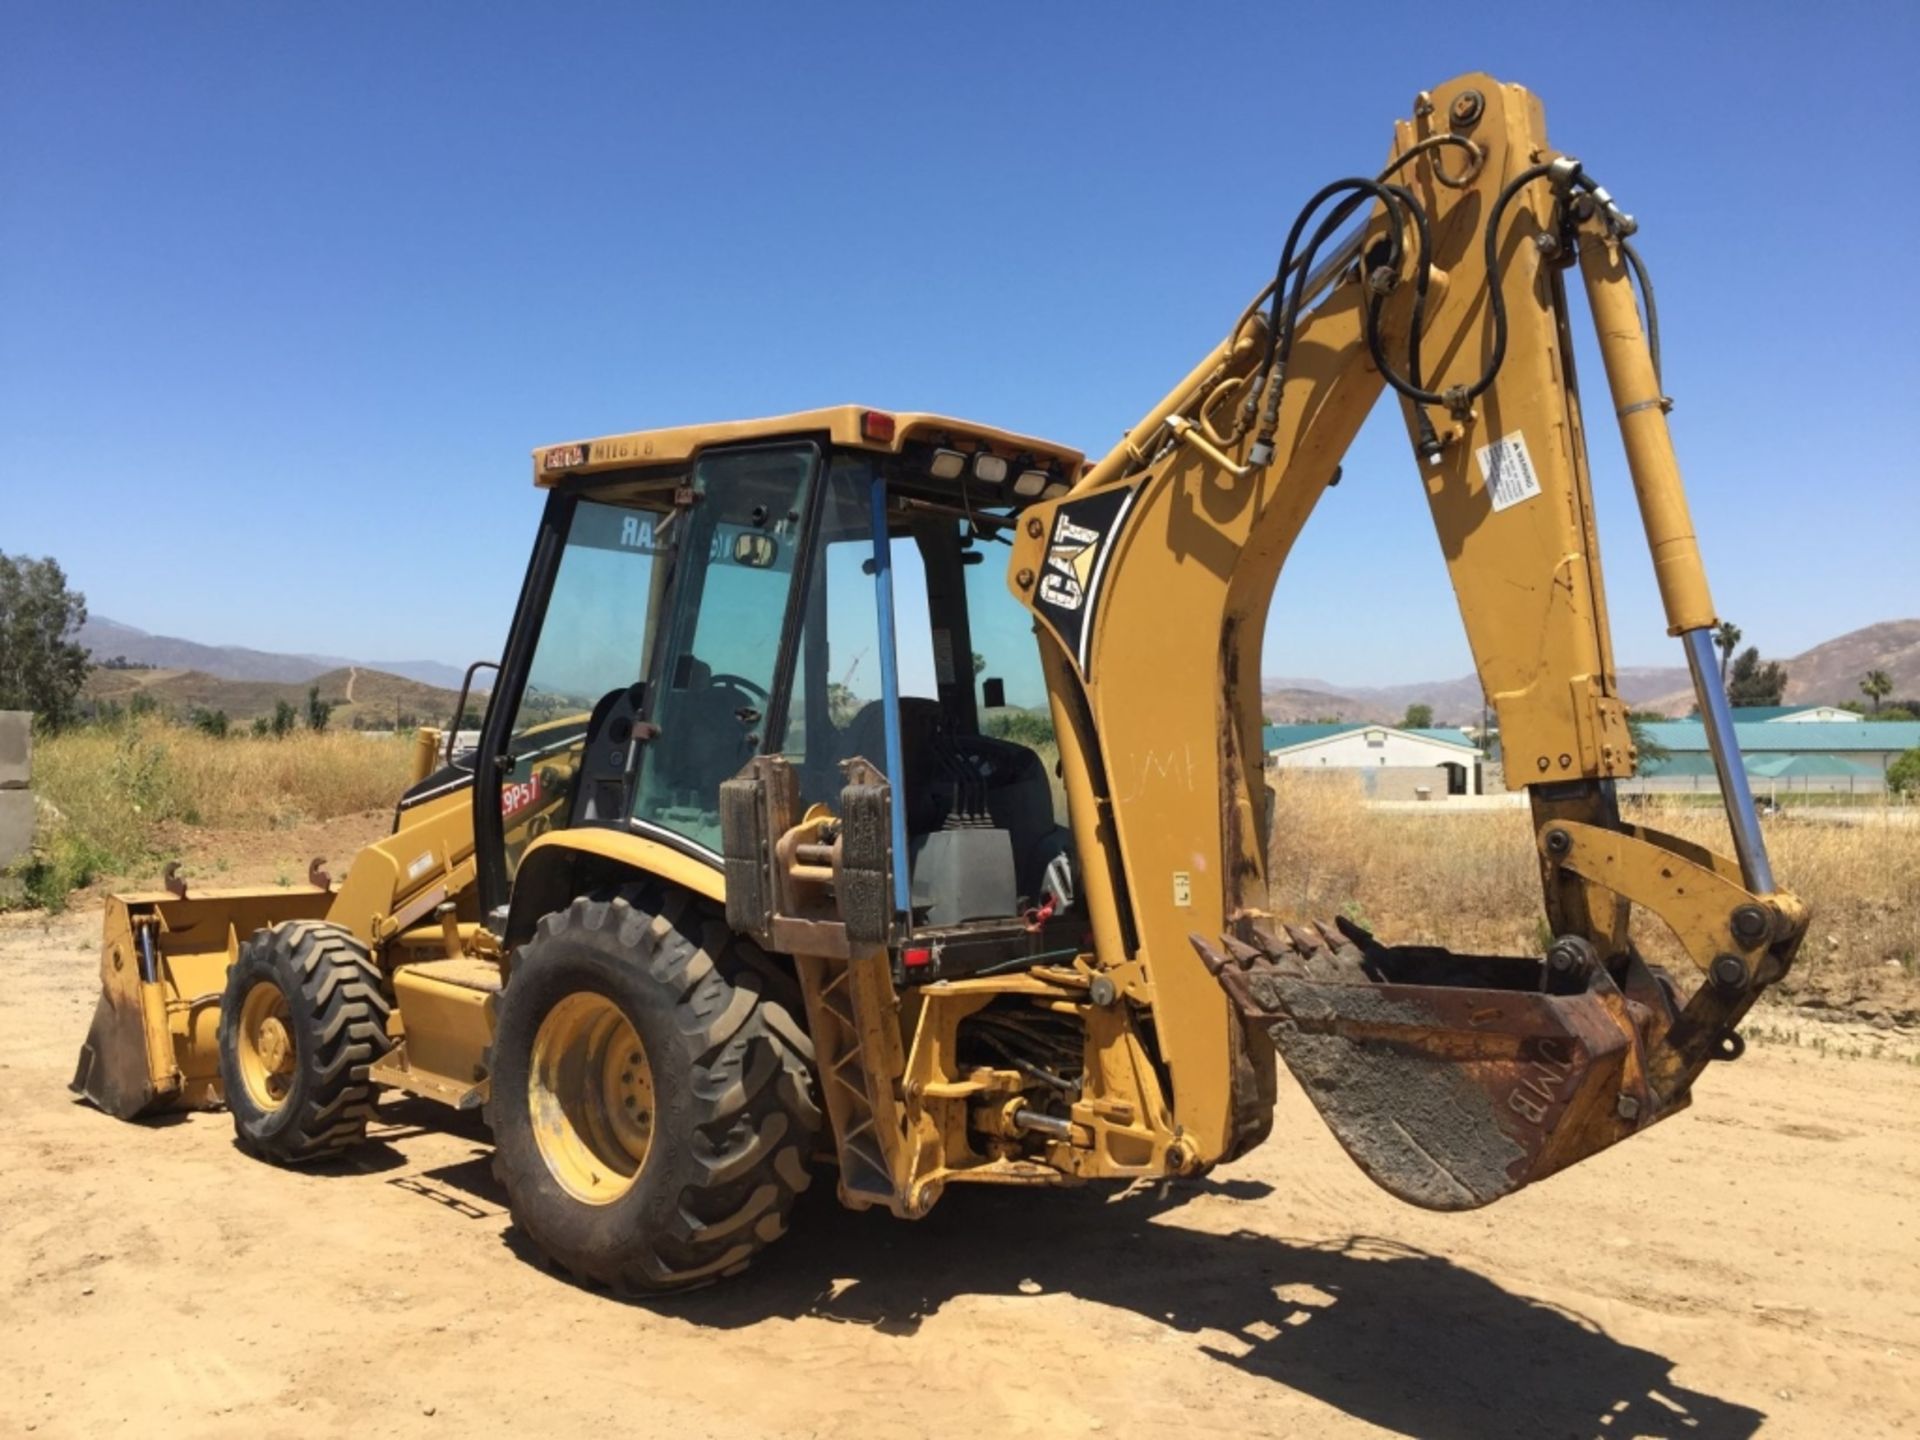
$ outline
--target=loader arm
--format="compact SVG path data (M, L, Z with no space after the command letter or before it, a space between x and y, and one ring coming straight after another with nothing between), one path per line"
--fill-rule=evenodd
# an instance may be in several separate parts
M1738 1052L1734 1026L1759 992L1785 972L1807 923L1800 903L1774 888L1706 638L1715 620L1627 267L1631 222L1547 141L1539 103L1525 90L1471 74L1421 97L1378 182L1343 191L1371 214L1358 241L1333 254L1336 225L1303 216L1277 298L1257 297L1230 335L1065 496L1028 511L1009 566L1010 584L1037 617L1094 935L1131 997L1151 1004L1181 1131L1207 1160L1235 1153L1247 1137L1233 1077L1244 1047L1221 983L1245 1018L1267 1032L1361 1166L1402 1197L1447 1209L1487 1202L1678 1110L1707 1060ZM1419 473L1481 680L1498 716L1508 783L1529 792L1552 950L1520 961L1452 957L1275 925L1267 890L1259 675L1266 614L1282 566L1360 426L1390 381L1400 390ZM1686 643L1740 852L1737 864L1619 820L1613 781L1634 774L1635 753L1614 675L1564 276L1576 259L1584 277L1671 632ZM1632 950L1626 921L1636 903L1670 925L1706 978L1685 1004Z

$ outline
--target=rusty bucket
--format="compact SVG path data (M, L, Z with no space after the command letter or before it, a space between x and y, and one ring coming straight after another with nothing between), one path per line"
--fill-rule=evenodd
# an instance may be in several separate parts
M1646 1057L1678 1016L1668 982L1634 957L1619 980L1582 939L1562 939L1542 958L1461 955L1429 947L1386 947L1344 920L1333 925L1250 929L1248 940L1225 938L1217 948L1196 935L1192 942L1247 1023L1263 1030L1349 1155L1377 1183L1403 1201L1438 1211L1484 1206L1615 1143L1686 1105L1686 1094L1662 1095L1649 1085Z

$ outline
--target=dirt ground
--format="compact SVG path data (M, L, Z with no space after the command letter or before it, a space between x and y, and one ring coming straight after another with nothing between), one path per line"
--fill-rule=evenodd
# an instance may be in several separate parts
M482 1128L440 1129L441 1111L399 1098L383 1104L375 1142L351 1166L279 1171L238 1154L224 1113L127 1126L88 1109L65 1091L96 988L95 914L80 908L65 917L0 917L0 1096L0 1435L387 1435L538 1436L607 1425L644 1436L997 1436L1165 1433L1194 1426L1230 1436L1887 1436L1920 1434L1920 1072L1912 1036L1788 1031L1709 1075L1690 1114L1483 1213L1445 1217L1404 1208L1370 1187L1290 1089L1268 1145L1199 1185L1166 1193L1030 1195L957 1188L920 1224L842 1212L817 1182L787 1239L747 1277L669 1304L625 1304L552 1277L523 1251L489 1174Z

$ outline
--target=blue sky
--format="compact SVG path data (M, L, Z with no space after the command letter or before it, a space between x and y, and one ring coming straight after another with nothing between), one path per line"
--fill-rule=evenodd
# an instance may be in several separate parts
M112 5L0 3L0 550L56 555L99 612L156 631L272 649L455 660L497 653L537 514L527 451L560 438L842 402L944 410L1102 450L1211 345L1268 273L1298 205L1327 178L1375 170L1415 91L1482 68L1543 94L1555 143L1580 156L1637 216L1660 291L1674 425L1720 610L1782 656L1872 620L1920 614L1916 293L1902 249L1920 227L1911 136L1920 128L1920 7L1899 4L1436 7L1031 5L899 6ZM1267 672L1364 684L1457 675L1470 665L1396 410L1382 406L1282 580L1268 637ZM1672 663L1615 435L1596 426L1593 459L1620 663Z

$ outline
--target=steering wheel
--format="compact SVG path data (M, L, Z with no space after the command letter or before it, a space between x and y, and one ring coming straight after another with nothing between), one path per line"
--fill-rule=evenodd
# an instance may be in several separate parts
M769 700L769 692L767 688L745 677L731 673L715 673L710 675L707 683L710 687L723 685L741 690L763 702Z

